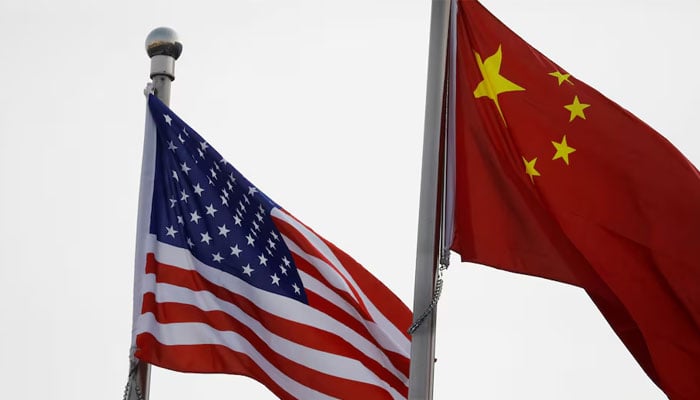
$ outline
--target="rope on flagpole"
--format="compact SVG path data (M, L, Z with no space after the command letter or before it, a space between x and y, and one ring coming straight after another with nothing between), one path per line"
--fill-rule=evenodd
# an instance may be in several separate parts
M136 378L136 376L138 369L138 362L132 362L127 381L124 391L123 400L127 400L132 390L135 392L137 400L146 400ZM133 386L131 385L133 381Z
M416 331L434 310L440 299L444 281L443 280L444 271L448 270L449 264L449 250L442 252L440 259L439 266L436 273L436 281L431 302L423 313L415 321L409 328L407 332L408 334L413 335Z

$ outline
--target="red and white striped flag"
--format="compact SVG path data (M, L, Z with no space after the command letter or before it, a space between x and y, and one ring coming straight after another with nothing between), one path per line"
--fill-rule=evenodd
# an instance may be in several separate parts
M228 373L248 376L259 381L282 399L403 399L407 397L410 343L406 330L411 322L411 312L390 290L350 257L297 220L255 187L193 130L151 94L149 100L140 197L135 280L133 340L134 357L151 364L178 371Z

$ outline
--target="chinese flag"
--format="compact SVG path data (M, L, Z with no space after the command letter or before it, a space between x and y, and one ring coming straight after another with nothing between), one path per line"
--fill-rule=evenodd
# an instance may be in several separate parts
M462 260L572 284L583 288L648 375L671 399L700 400L700 176L697 170L678 150L645 123L582 82L538 52L500 22L475 0L460 0L457 7L456 26L452 40L456 40L456 61L450 71L450 86L456 98L452 106L454 118L452 165L449 180L454 186L453 236L451 249L461 254Z

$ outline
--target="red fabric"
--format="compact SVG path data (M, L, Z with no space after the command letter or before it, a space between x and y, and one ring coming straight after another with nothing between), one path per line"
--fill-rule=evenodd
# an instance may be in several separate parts
M476 1L463 1L458 4L456 38L455 173L454 239L451 248L462 256L463 260L568 283L584 288L624 343L653 381L672 399L700 399L700 176L694 166L662 136L624 109L572 76L564 80L566 71L542 55L506 27ZM490 70L486 85L483 70Z

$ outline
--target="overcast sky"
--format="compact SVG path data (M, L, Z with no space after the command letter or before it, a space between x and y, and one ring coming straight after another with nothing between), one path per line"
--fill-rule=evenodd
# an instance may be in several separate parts
M136 213L145 110L144 88L147 82L150 62L143 47L146 36L156 26L176 28L184 45L172 89L171 107L264 192L304 222L353 256L412 306L430 12L429 0L321 0L153 1L3 0L0 4L0 300L0 392L5 399L121 399L128 370ZM439 310L435 399L665 399L641 370L581 289L459 262L453 258ZM568 2L549 0L486 0L482 3L523 38L577 78L590 84L661 132L697 165L700 161L697 121L700 87L698 50L700 3L696 0L595 0ZM151 399L273 399L266 389L250 379L233 376L181 374L155 368L152 373Z

